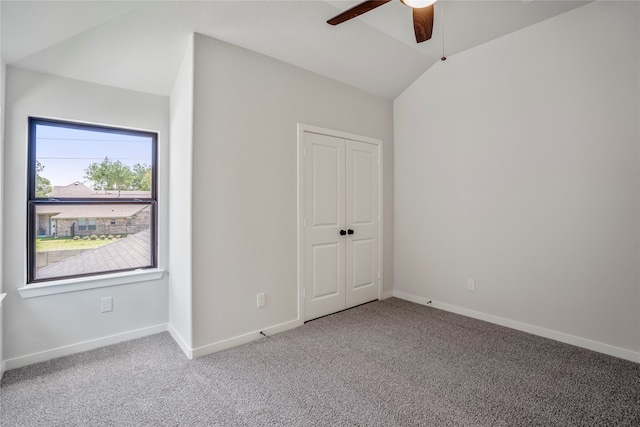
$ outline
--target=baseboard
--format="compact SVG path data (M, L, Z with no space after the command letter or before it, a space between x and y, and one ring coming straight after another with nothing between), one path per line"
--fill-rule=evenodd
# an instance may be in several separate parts
M387 299L393 297L393 291L382 292L381 300Z
M241 335L214 343L196 348L192 350L193 359L224 350L265 337L260 334L261 330L267 336L271 335L301 326L305 322L298 320L291 321L269 327L253 332Z
M41 362L73 354L91 350L113 344L167 331L167 324L161 324L135 330L74 344L10 359L4 361L6 370L14 369Z
M432 301L426 298L419 297L409 294L398 291L393 291L393 296L404 300L416 303L423 305L431 305Z
M6 370L6 363L4 361L0 361L0 380L2 379L3 375Z
M186 342L183 338L175 329L171 324L168 324L167 330L184 353L188 359L193 359L193 350Z
M405 300L473 318L535 335L573 345L612 356L638 363L640 363L640 352L635 352L630 350L572 335L536 326L489 314L453 305L431 300L397 291L393 291L393 296Z

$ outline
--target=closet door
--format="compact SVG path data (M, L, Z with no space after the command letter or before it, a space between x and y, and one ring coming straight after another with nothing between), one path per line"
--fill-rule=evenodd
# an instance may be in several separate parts
M304 239L304 287L305 321L345 309L345 256L346 234L341 236L341 230L345 230L345 169L344 140L329 136L304 132L304 208L305 212Z
M308 132L304 132L303 158L304 197L304 320L309 320L378 299L380 283L379 212L379 145Z
M346 224L348 228L346 243L346 308L351 307L374 300L379 299L379 192L379 178L378 145L346 140Z

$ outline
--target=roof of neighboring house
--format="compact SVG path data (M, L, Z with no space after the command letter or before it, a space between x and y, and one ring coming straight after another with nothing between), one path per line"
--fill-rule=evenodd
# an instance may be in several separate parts
M120 191L116 190L95 190L88 187L81 182L77 181L65 186L54 186L52 191L46 195L50 198L117 198L121 197L132 198L149 198L152 193L149 191L132 191L124 190Z
M56 205L37 205L36 208L36 214L38 215L51 214L57 214L61 212L65 208L64 206Z
M36 211L36 215L50 215L56 219L98 218L131 218L142 210L149 209L147 205L114 205L108 204L106 205L71 205L37 206Z
M92 189L84 185L83 183L77 181L66 186L54 186L52 191L46 195L49 197L91 197L91 195L95 193Z
M94 273L99 272L148 267L151 263L150 256L150 230L145 230L101 247L90 250L57 263L40 269L36 273L36 278L41 279Z
M139 212L148 208L148 206L142 205L84 205L82 206L65 206L61 212L52 218L59 219L94 218L129 218L135 215Z

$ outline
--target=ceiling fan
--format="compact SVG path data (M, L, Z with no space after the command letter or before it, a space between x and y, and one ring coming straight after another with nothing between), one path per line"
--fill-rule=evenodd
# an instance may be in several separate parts
M430 39L432 35L434 14L434 4L436 0L399 0L404 4L412 8L413 12L413 17L414 31L417 44ZM366 0L328 20L327 23L331 25L337 25L361 15L387 3L392 0Z

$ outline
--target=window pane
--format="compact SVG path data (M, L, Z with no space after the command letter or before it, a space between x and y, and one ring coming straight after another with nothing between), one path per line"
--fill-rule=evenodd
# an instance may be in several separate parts
M54 198L58 199L77 198L98 198L111 197L143 199L151 198L152 182L152 162L154 138L149 134L90 128L67 126L39 122L35 127L36 132L35 147L36 170L35 179L36 198Z
M36 118L29 118L29 171L27 252L28 256L28 283L38 281L155 267L157 258L155 208L157 201L156 176L157 134L153 133Z
M48 279L113 271L127 270L152 266L152 256L151 233L153 204L97 204L69 205L48 203L35 206L36 227L35 256L35 280Z

